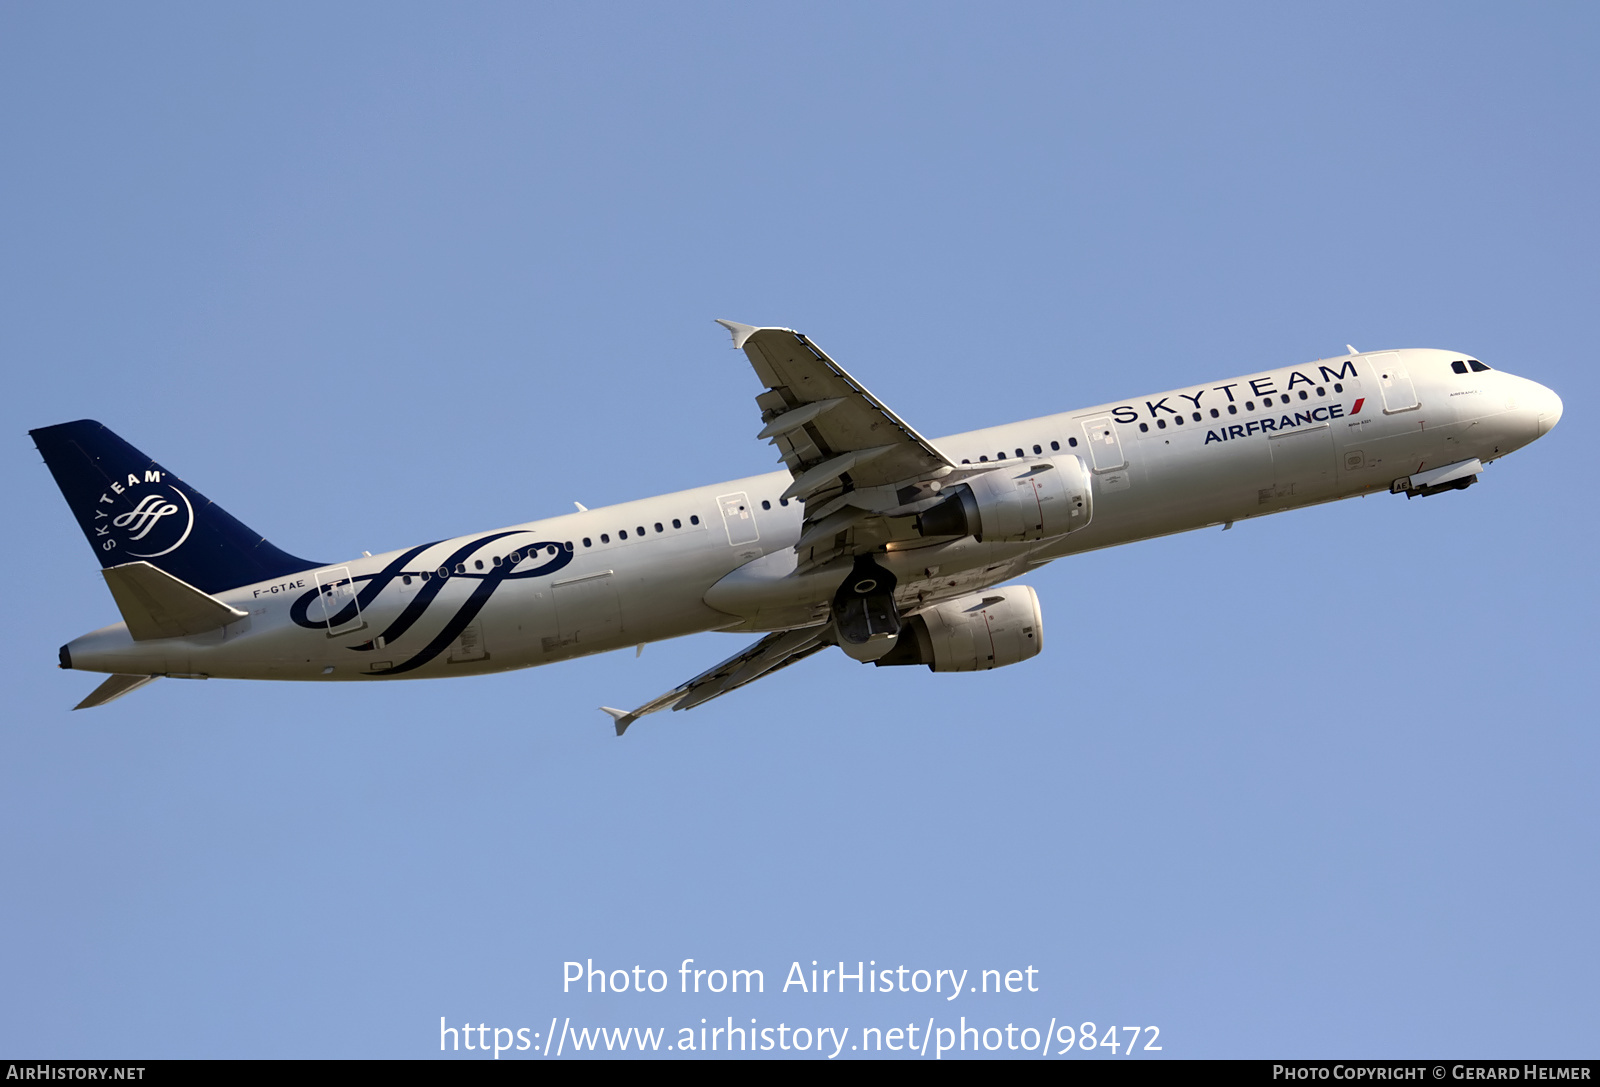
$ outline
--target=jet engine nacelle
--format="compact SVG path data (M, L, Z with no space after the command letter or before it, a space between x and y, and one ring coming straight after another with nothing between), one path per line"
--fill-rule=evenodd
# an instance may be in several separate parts
M918 517L918 530L925 536L973 536L979 540L1031 541L1062 535L1088 525L1092 515L1090 476L1077 456L1064 455L1037 461L1021 462L972 477L947 491L948 496Z
M873 662L878 666L926 664L934 673L988 670L1016 663L1037 655L1042 649L1042 615L1036 591L1026 585L1015 585L968 595L934 606L904 620L895 648Z

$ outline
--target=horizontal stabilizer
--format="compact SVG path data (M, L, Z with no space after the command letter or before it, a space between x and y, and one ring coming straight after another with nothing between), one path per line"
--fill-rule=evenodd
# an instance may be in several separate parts
M153 681L160 677L153 675L140 675L114 674L102 683L82 701L73 710L97 707L115 700Z
M141 561L103 569L102 573L122 614L131 635L136 641L180 637L209 632L246 617L247 613L232 607L146 562Z

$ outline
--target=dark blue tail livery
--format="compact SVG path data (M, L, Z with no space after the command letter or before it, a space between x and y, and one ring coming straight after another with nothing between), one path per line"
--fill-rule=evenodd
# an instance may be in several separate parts
M104 568L142 560L208 593L275 578L323 565L284 553L97 421L83 420L30 431L36 445Z

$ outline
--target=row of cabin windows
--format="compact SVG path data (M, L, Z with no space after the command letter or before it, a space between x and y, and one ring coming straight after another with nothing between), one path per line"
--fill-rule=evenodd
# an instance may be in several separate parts
M1226 406L1228 415L1239 415L1237 402ZM1257 406L1254 400L1245 400L1245 411L1255 411ZM1160 431L1166 431L1166 419L1156 419L1155 426ZM1317 386L1317 397L1326 397L1328 390L1325 386ZM1272 407L1273 397L1262 397L1262 407ZM1034 445L1034 456L1041 456L1046 449L1040 445ZM1189 416L1197 423L1203 418L1198 411L1192 411ZM1050 442L1051 451L1061 452L1061 442ZM1221 418L1222 413L1216 408L1211 408L1211 419ZM1333 392L1344 392L1344 383L1334 383ZM1309 400L1311 395L1302 388L1298 399ZM1070 436L1066 444L1077 449L1078 440ZM1277 398L1279 403L1291 403L1287 393ZM994 454L997 461L1005 460L1005 449ZM1138 428L1149 434L1150 423L1141 423ZM1182 427L1184 416L1178 415L1172 421ZM978 456L979 463L987 463L987 456ZM1019 447L1015 456L1028 456ZM963 459L962 464L971 464L971 459ZM1466 370L1459 370L1455 373L1466 373Z
M634 530L637 536L642 538L648 534L644 525L638 525ZM675 530L680 530L683 526L681 519L674 517L671 521L671 527ZM666 531L662 522L654 522L653 526L655 533L660 534ZM619 541L629 539L629 533L625 528L617 531ZM601 544L607 544L611 542L611 537L609 533L602 533L599 538ZM584 537L581 542L585 548L593 547L593 540L588 537ZM692 515L689 519L690 524L697 526L701 523L698 515ZM566 546L568 550L573 550L570 541Z
M520 551L512 551L508 556L492 556L491 561L494 567L508 561L514 566L527 558L533 558L540 550ZM553 558L558 552L558 545L551 544L541 549ZM479 571L485 570L485 561L478 559L472 561L472 569ZM465 574L469 571L465 562L456 564L455 574ZM655 533L662 534L667 530L662 522L654 522L653 526ZM670 523L674 530L683 529L682 519L673 518ZM647 535L646 526L635 526L634 532L641 538ZM448 567L442 566L435 572L441 577L451 576ZM560 547L570 553L574 550L574 543L566 540ZM618 530L618 540L628 540L628 529ZM581 541L585 548L593 547L593 539L585 536ZM610 533L602 533L600 539L601 544L611 543ZM691 515L688 522L697 527L700 523L699 515ZM413 581L413 575L403 575L403 584L410 585ZM416 576L423 580L430 578L433 573L425 572Z
M675 518L671 522L671 526L675 531L683 528L681 519ZM648 535L644 526L636 526L635 533L641 538ZM660 534L664 532L665 528L661 522L655 522L653 526L655 533ZM625 540L629 538L628 530L624 529L617 532L618 540ZM691 515L688 522L695 527L701 523L698 515ZM610 533L602 533L599 541L603 544L611 542ZM582 545L587 548L593 546L591 538L582 538ZM764 510L771 510L771 500L763 500L761 505ZM784 498L779 500L782 506L789 506L790 499ZM571 550L570 542L566 549Z
M550 544L540 549L511 552L509 556L493 555L491 561L495 567L507 562L514 566L525 558L532 558L542 551L552 557L558 554L558 545ZM442 579L451 576L450 568L442 565L435 571L422 573L418 575L402 575L402 583L410 586L414 579L425 581L436 575ZM468 563L456 563L454 573L460 575L468 573ZM479 572L485 569L485 563L481 558L472 561L471 568ZM559 546L569 552L573 551L573 545L570 540Z
M531 558L539 552L535 551L526 552L514 551L508 556L491 556L493 565L498 566L508 560L514 565L522 561L524 557ZM667 530L662 522L653 522L653 529L656 534L663 534ZM638 537L642 538L648 535L646 527L640 524L633 530ZM675 518L670 521L672 529L681 530L683 526L681 518ZM465 574L468 570L467 563L458 563L455 570L456 574ZM629 530L623 529L617 532L618 541L629 539ZM585 537L580 540L585 549L594 546L593 538ZM473 561L472 568L480 571L486 568L482 559ZM611 543L611 533L602 533L599 538L601 544ZM552 557L557 554L557 545L548 545L544 550ZM449 568L441 566L437 572L440 577L450 577ZM560 546L570 553L575 549L572 541L567 541ZM688 522L694 527L701 523L698 515L691 515ZM771 510L771 500L762 500L762 509ZM403 575L403 584L412 585L412 575ZM790 499L782 498L779 504L786 507L790 504ZM433 575L425 573L417 576L426 579Z
M1289 395L1285 394L1277 397L1267 396L1262 399L1262 407L1271 408L1275 402L1287 406L1293 401ZM1257 406L1254 400L1247 400L1244 405L1246 412L1253 412ZM1168 421L1164 418L1157 418L1156 423L1157 429L1167 429ZM1183 414L1176 414L1171 421L1176 425L1183 425L1185 421ZM1238 414L1238 405L1229 403L1226 408L1228 414ZM1320 386L1315 389L1316 395L1320 398L1327 396L1326 388ZM1197 410L1190 414L1194 422L1202 422L1202 414ZM1299 399L1304 401L1309 399L1309 393L1303 389L1298 392ZM1212 407L1209 412L1211 418L1220 418L1220 410ZM1140 422L1139 427L1141 432L1148 432L1150 428L1148 423ZM1343 393L1342 383L1335 383L1334 388L1335 393Z
M1033 455L1043 455L1043 447L1037 443L1032 446ZM1027 455L1022 447L1017 447L1014 451L1014 456L1020 459ZM1052 451L1060 451L1061 446L1059 441L1050 441L1049 446ZM1005 451L1001 451L996 454L996 460L1004 461L1009 458ZM1078 441L1074 436L1067 439L1069 447L1074 447L1078 446ZM990 458L986 455L978 457L979 462L988 462ZM970 459L963 459L961 463L966 464L972 463Z

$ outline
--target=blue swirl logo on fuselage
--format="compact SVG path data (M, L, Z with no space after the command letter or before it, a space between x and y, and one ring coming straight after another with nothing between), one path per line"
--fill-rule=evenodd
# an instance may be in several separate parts
M322 586L308 590L291 605L290 618L295 624L310 630L333 630L365 613L386 588L404 576L421 580L421 587L386 628L364 643L346 647L354 651L372 651L380 638L386 645L400 639L423 617L449 582L457 580L477 581L468 597L427 644L409 658L390 667L362 673L377 676L396 675L419 668L442 654L480 613L498 588L508 581L548 576L568 565L574 556L561 541L538 540L523 544L481 570L467 569L470 561L486 545L517 535L532 536L531 532L513 530L480 536L458 547L435 566L430 564L407 568L441 540L404 551L380 571L351 577L352 583L361 586L350 601L336 613L320 621L310 618L311 607L330 587Z

